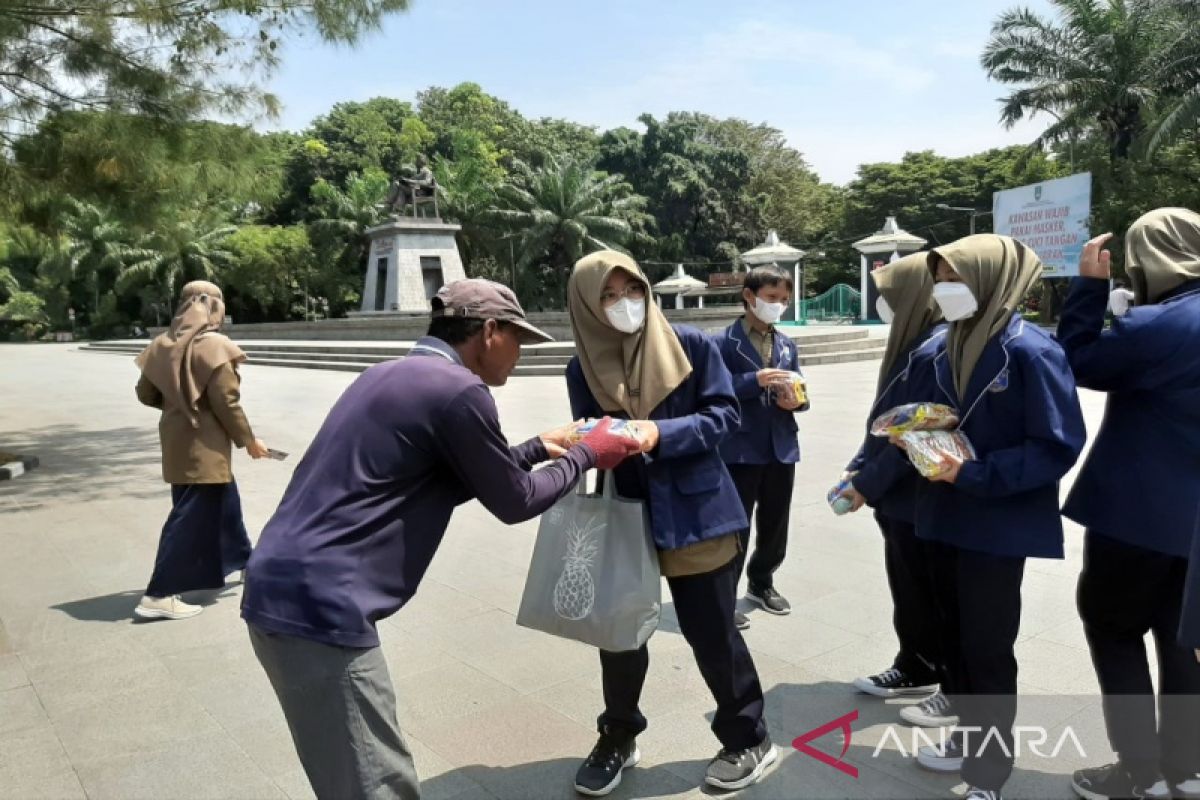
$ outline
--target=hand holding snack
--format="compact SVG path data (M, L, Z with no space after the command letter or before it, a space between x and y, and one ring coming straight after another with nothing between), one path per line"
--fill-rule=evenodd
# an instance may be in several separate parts
M785 370L770 368L760 370L756 373L756 377L758 385L763 388L767 388L773 383L778 380L784 379L789 373Z
M561 457L572 444L578 441L579 437L576 432L583 423L583 419L575 421L543 433L539 437L546 449L548 456L553 459Z
M953 454L944 454L941 464L941 471L929 478L932 482L945 482L951 484L956 483L959 472L964 463L963 459Z
M634 430L634 434L639 441L641 446L641 453L647 453L652 452L659 444L660 435L658 427L653 421L647 420L638 420L630 423Z
M606 417L591 426L589 431L578 442L587 446L597 455L596 468L603 470L612 470L626 458L639 452L638 440L624 433L612 431L614 420Z
M910 460L920 473L926 478L952 482L957 479L959 470L964 462L974 460L976 456L975 450L964 433L960 431L932 430L918 430L903 434L900 438L905 445Z
M569 427L568 445L577 443L598 426L603 420L593 419L588 419L572 423ZM610 433L617 434L633 439L637 439L639 435L637 423L628 420L605 417L610 423Z
M776 403L779 407L789 411L806 408L809 404L806 388L806 382L801 374L788 371L779 371L780 375L770 382L769 388Z

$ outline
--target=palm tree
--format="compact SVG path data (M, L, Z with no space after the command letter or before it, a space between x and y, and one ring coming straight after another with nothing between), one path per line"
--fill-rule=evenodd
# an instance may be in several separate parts
M141 281L157 284L168 307L181 286L192 280L218 281L222 271L234 263L235 255L225 247L226 240L238 229L233 225L212 225L193 219L182 219L143 238L139 255L126 265L117 279L116 288L120 291L126 291Z
M636 193L621 175L604 175L589 164L551 159L545 166L535 170L517 162L512 178L498 189L499 207L486 214L489 222L515 242L518 252L515 266L525 268L536 263L544 263L561 279L576 261L586 253L602 249L620 249L638 236L651 219L644 211L647 200Z
M384 203L389 185L388 177L380 170L368 170L363 173L350 173L343 189L320 178L310 190L318 218L310 223L310 237L325 268L323 276L317 276L326 290L327 300L336 312L349 303L343 289L361 278L369 246L367 230L382 221L385 215ZM306 319L309 313L309 294L311 275L302 275Z
M99 302L102 282L110 288L127 264L147 257L147 252L130 244L128 231L121 223L111 218L106 211L94 205L68 198L68 210L63 217L63 238L57 248L44 257L38 271L52 274L67 280L81 280L93 291L93 316L99 312Z
M387 195L388 181L386 174L376 170L369 170L363 174L351 173L347 179L345 189L341 189L323 179L319 179L310 190L319 217L313 224L314 230L347 238L364 237L366 229L380 222L384 215L383 203Z
M440 209L443 217L460 225L459 242L464 262L469 265L485 255L490 245L494 244L495 232L489 225L489 215L496 204L497 196L490 165L478 158L461 158L454 161L440 157L435 160L434 171L437 179Z
M9 268L4 266L0 266L0 290L9 295L14 294L21 289L19 284Z
M1147 147L1157 147L1200 121L1200 50L1194 30L1200 4L1197 0L1051 0L1061 13L1055 22L1022 7L1005 12L996 21L980 61L991 79L1018 87L1002 101L1001 120L1008 126L1043 111L1057 118L1033 144L1042 148L1097 128L1103 136L1113 162L1129 158L1137 139L1148 132Z

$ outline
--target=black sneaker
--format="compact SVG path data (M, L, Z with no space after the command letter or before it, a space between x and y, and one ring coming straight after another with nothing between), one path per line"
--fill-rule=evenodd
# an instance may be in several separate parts
M958 724L960 718L954 713L950 700L940 691L920 703L902 708L899 715L902 720L914 726L932 728L949 728Z
M760 780L769 766L776 761L778 754L768 735L758 746L738 751L721 750L708 766L705 779L707 784L725 790L738 790L754 784Z
M929 682L917 681L901 670L894 667L872 676L854 678L853 685L860 691L878 697L884 698L901 696L918 695L926 696L937 691L938 685L936 681Z
M1124 766L1118 762L1101 767L1078 770L1072 776L1072 787L1078 796L1087 800L1140 800L1144 798L1169 797L1169 792L1163 793L1154 791L1157 779L1143 786L1138 783ZM1167 788L1164 783L1161 789Z
M772 588L757 589L749 586L746 597L769 613L777 615L786 615L791 613L791 605L777 591Z
M625 768L635 766L640 759L640 753L636 746L636 739L631 737L622 737L606 732L601 734L593 750L578 770L575 781L575 790L581 794L594 797L606 796L619 786L622 772Z
M962 800L1003 800L1002 796L999 791L981 789L977 787L970 787Z
M750 626L750 620L745 614L740 611L735 611L734 618L735 625L738 630L747 630Z

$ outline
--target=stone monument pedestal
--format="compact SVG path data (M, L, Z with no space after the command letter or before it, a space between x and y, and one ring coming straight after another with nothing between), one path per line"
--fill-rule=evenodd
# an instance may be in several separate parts
M403 312L429 312L431 299L443 285L466 277L455 236L462 226L444 222L439 218L400 217L394 218L367 230L370 246L360 314Z

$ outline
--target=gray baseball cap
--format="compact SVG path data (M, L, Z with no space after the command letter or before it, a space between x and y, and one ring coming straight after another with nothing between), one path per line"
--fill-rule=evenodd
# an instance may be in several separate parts
M442 287L432 301L432 316L487 320L492 319L509 323L521 328L526 335L522 337L527 343L554 341L553 337L529 323L524 312L512 290L502 284L481 278L472 278L452 282Z

